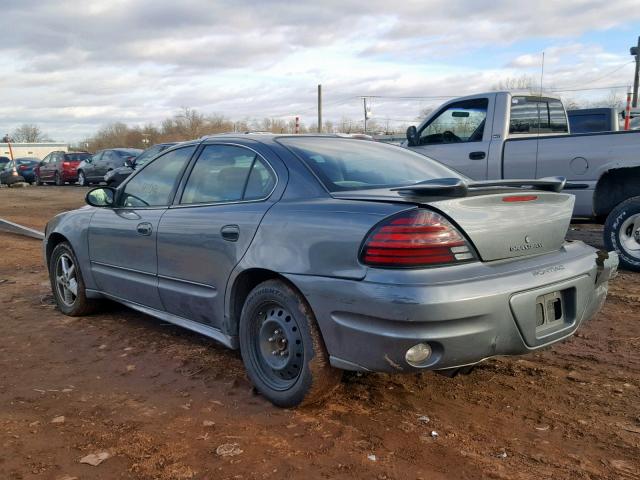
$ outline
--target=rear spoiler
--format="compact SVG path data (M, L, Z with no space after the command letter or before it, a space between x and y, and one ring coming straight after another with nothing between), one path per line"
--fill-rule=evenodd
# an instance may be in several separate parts
M468 181L458 178L445 178L428 180L407 186L391 188L392 191L396 191L401 194L421 196L431 196L464 197L477 192L490 191L494 189L511 188L529 190L535 190L559 192L566 186L566 180L564 177L547 177L534 180L528 179L524 180L514 179L479 181Z

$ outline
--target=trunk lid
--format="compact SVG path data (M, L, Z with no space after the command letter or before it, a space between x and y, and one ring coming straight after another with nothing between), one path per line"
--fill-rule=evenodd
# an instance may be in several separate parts
M514 188L496 188L471 193L467 196L455 197L407 195L390 189L367 190L331 193L336 198L354 200L394 202L404 203L427 207L442 213L452 221L472 243L483 261L498 260L546 253L558 250L562 247L571 220L574 204L574 196L569 194Z

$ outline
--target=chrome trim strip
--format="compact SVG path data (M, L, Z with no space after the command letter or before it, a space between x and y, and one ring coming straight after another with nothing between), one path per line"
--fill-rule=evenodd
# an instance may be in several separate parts
M122 270L140 274L154 277L158 276L154 273L146 272L135 269L119 266L91 260L91 264L101 266L118 270Z
M217 291L217 289L215 286L197 282L192 281L178 278L164 275L157 274L158 278L161 279L168 280L176 282L189 284Z

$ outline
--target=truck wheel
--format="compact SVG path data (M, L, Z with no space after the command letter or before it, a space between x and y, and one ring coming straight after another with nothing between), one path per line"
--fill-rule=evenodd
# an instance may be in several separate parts
M52 253L49 265L49 274L53 295L58 307L63 314L70 316L82 316L91 313L97 305L97 301L86 297L84 280L76 257L70 245L66 242L62 242L55 247Z
M624 201L614 208L607 218L604 228L604 240L605 244L609 250L614 250L618 253L621 267L634 271L640 271L640 197L634 197Z
M239 337L241 353L248 376L259 392L277 406L286 407L315 403L331 393L340 381L341 371L331 368L326 350L312 311L304 298L283 281L277 280L270 280L260 284L251 291L246 300L242 310L239 328Z

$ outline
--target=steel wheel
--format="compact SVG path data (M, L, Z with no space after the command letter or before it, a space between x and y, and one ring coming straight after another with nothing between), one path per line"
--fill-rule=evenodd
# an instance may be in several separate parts
M55 281L59 299L68 307L72 307L77 299L78 293L78 282L75 263L69 254L64 253L58 258L55 269Z
M300 328L295 319L285 307L277 303L272 302L261 305L251 327L253 340L250 354L253 358L262 381L271 389L281 391L289 389L296 381L302 371L304 353Z
M640 260L640 213L629 217L625 220L619 230L619 242L628 255Z

